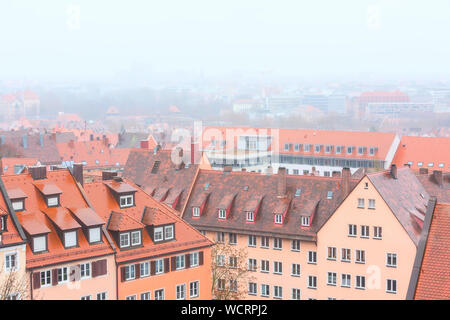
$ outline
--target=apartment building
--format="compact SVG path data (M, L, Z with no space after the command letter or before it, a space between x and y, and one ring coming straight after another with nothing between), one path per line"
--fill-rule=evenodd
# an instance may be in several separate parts
M115 260L116 264L115 269L117 288L117 298L129 300L198 299L211 299L211 247L213 243L176 215L176 211L170 206L158 202L133 183L128 180L117 177L114 173L105 173L102 181L85 183L84 188L87 197L95 210L105 223L105 227L113 240L116 251Z
M247 293L245 299L300 299L317 298L316 282L317 276L317 231L333 212L357 182L350 177L350 170L345 169L343 177L287 176L285 170L280 168L278 175L264 175L248 172L232 172L229 167L225 172L210 170L200 170L193 183L192 189L182 215L183 219L198 229L213 241L226 243L237 248L245 248L248 254L246 263L254 280L250 282L238 282L237 287ZM232 257L223 257L223 259L232 259Z
M391 170L366 174L317 233L317 297L321 299L405 299L423 224L426 216L430 214L429 210L433 210L432 205L428 204L430 197L415 175L408 167L398 168L393 164Z
M73 175L66 169L50 171L44 166L28 167L28 172L14 175L5 175L1 177L10 206L9 211L15 214L26 236L26 258L22 262L29 278L29 299L47 299L56 300L60 299L87 300L95 299L99 300L116 299L116 292L114 250L110 239L104 228L105 223L90 205L84 195L81 185L73 176L80 176L81 166L75 166Z
M205 152L212 167L216 169L221 169L227 165L231 165L236 170L246 169L248 171L265 172L269 166L275 172L280 167L285 167L288 174L311 174L325 176L330 176L336 171L340 172L343 167L349 167L352 174L359 168L388 169L393 159L400 141L399 137L393 133L314 130L300 129L268 129L220 127L204 127L202 138L202 148Z

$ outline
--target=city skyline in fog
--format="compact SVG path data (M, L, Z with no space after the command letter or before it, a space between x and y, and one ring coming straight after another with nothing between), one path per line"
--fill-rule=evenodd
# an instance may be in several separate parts
M0 5L0 80L70 80L83 81L120 79L144 81L165 74L173 77L189 75L212 77L247 74L254 75L296 76L300 78L345 77L369 74L388 78L399 76L449 77L450 69L447 59L450 53L450 44L445 39L450 26L448 17L450 2L446 1L381 0L315 1L300 3L296 1L165 1L156 3L143 1L19 1L3 0Z

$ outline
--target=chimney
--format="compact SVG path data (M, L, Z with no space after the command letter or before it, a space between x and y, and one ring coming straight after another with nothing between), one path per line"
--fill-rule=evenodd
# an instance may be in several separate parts
M226 172L231 172L232 170L232 166L230 165L225 165L223 171Z
M73 165L72 174L76 181L82 185L82 187L84 182L83 171L83 164L79 163L74 163Z
M351 168L345 167L342 169L341 180L341 184L343 196L345 198L350 192L350 178L351 174L350 169Z
M428 168L420 168L419 170L419 174L422 175L427 175L428 173Z
M92 134L90 134L90 141L94 141L94 135Z
M242 172L246 172L246 168L242 168L241 170Z
M46 177L46 166L30 166L29 168L28 166L28 170L34 180L45 179Z
M444 185L443 184L443 178L442 171L438 170L434 170L433 173L433 177L436 183L440 186Z
M332 173L332 177L340 177L341 175L342 174L338 171L333 171Z
M108 180L112 180L113 178L113 177L117 176L117 172L109 171L103 171L102 174L102 179L103 181Z
M286 168L282 167L279 167L278 169L277 180L277 197L280 198L285 198L286 196Z
M141 140L143 141L140 141L140 148L143 149L149 149L149 141L145 140Z
M390 173L393 179L397 179L397 166L394 164L391 165Z
M190 158L191 164L195 164L195 155L196 149L195 151L196 144L194 142L193 137L191 140L191 151L190 149L191 155L191 160Z

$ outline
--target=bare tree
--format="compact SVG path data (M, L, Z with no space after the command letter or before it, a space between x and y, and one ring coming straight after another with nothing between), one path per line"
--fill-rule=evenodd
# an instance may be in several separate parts
M212 259L211 263L212 267L212 299L217 300L238 300L244 298L248 291L248 283L254 279L251 275L252 271L249 270L247 261L248 257L247 252L245 248L237 248L236 246L222 243L217 243L212 250Z
M0 300L14 300L19 299L24 300L29 299L29 283L26 272L22 274L16 270L5 271L2 266L2 268L0 271Z

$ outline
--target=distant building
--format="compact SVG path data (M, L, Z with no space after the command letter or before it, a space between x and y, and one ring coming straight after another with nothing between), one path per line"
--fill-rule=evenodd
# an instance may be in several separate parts
M252 111L256 108L258 104L256 100L250 99L238 99L240 100L236 100L233 104L233 112L238 113L247 113Z
M410 102L410 99L408 95L398 90L391 92L373 91L375 92L364 92L359 96L354 98L353 105L354 111L354 117L361 119L368 117L368 107L369 103L397 103L401 102L406 103Z
M302 97L302 104L305 105L310 105L319 109L325 113L328 113L329 105L329 100L327 95L323 94L307 94Z
M367 116L372 119L375 118L406 118L412 114L417 113L427 113L429 114L434 112L434 103L418 103L396 102L381 103L379 102L371 102L367 104Z
M25 91L12 94L8 94L0 95L0 116L5 121L17 120L22 117L29 117L31 118L40 116L40 99L37 94L30 90L25 90Z
M288 113L291 109L299 106L302 102L302 95L272 95L274 96L269 96L265 98L265 109L275 114L284 114Z

